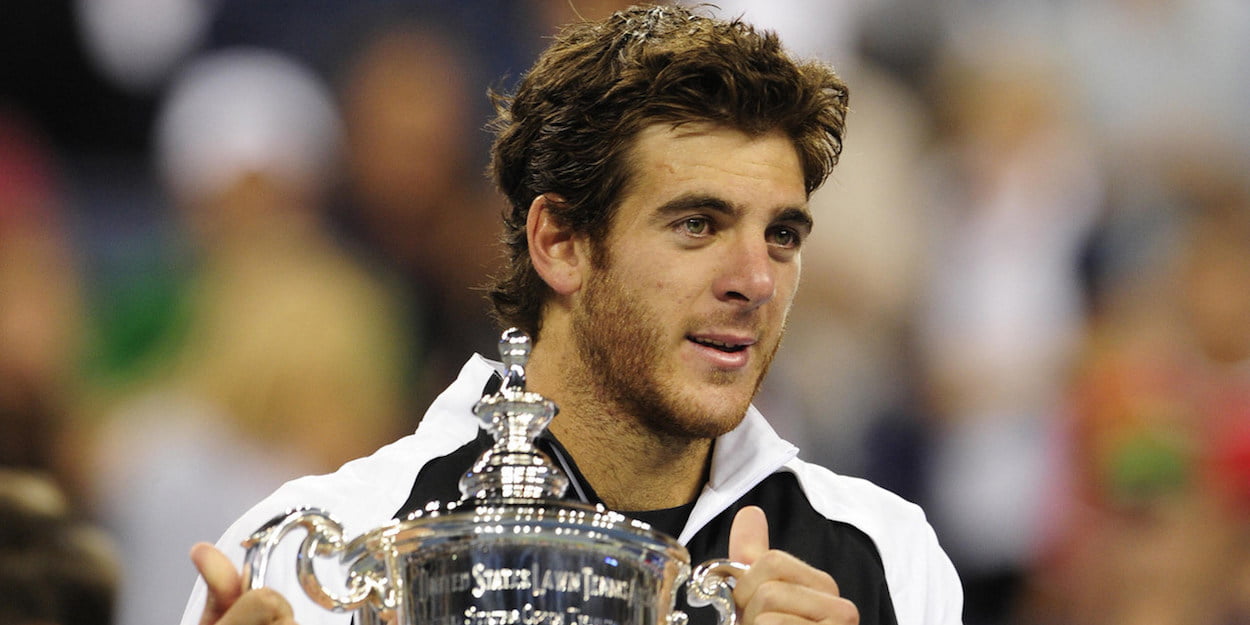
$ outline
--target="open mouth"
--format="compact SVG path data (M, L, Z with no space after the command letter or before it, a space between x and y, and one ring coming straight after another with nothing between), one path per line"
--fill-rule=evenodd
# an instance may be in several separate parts
M747 348L747 344L729 343L723 342L710 339L688 336L687 339L697 344L715 349L722 352L729 353L734 353L742 351Z

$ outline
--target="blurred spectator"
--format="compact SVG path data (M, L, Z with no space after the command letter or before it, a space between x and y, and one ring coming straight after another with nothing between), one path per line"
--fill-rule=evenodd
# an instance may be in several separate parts
M83 320L80 283L56 165L51 151L32 127L16 114L0 111L0 466L44 471L57 477L59 487L78 490L67 433L76 389L75 368L81 347Z
M354 248L371 255L376 264L389 270L406 289L415 312L411 325L423 354L415 362L414 401L432 399L426 395L453 379L466 348L493 354L495 335L481 287L497 262L500 200L489 191L476 148L486 120L475 117L479 102L485 100L485 89L470 82L478 73L473 56L431 23L398 21L367 32L339 71L338 88L346 123L347 173L345 192L335 208L338 225Z
M193 281L187 288L188 329L166 368L113 410L99 432L93 492L99 517L117 536L127 559L118 621L125 625L166 623L177 617L195 573L185 557L190 544L215 536L248 505L294 475L330 470L396 435L402 408L400 362L405 337L393 295L335 245L323 222L322 202L337 165L338 119L327 90L310 71L284 57L257 49L237 49L213 54L186 68L167 98L157 125L158 164L194 245Z
M66 497L53 481L41 473L0 468L0 623L16 625L112 625L118 577L119 559L112 543L102 531L73 517Z
M928 477L932 489L925 505L965 583L968 601L964 617L969 624L1002 622L1034 558L1044 525L1043 504L1052 473L1054 420L1081 335L1084 313L1079 270L1080 253L1102 207L1102 191L1094 150L1072 117L1062 72L1042 49L1008 46L992 37L980 55L954 55L933 81L942 117L927 193L928 244L927 269L916 326L928 408L937 420Z
M1250 244L1250 192L1238 159L1213 146L1199 145L1199 160L1177 160L1185 151L1174 148L1171 159L1159 159L1156 180L1165 182L1177 217L1176 235L1144 240L1140 244L1161 246L1169 259L1128 286L1110 285L1091 332L1088 352L1073 388L1071 431L1072 484L1064 514L1053 518L1063 529L1038 577L1037 621L1048 623L1116 625L1134 623L1214 625L1250 621L1250 428Z

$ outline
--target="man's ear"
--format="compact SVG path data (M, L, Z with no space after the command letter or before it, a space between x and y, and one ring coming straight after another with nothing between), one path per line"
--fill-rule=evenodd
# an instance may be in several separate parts
M562 197L552 194L541 194L532 201L527 218L527 236L530 258L535 270L556 294L569 295L580 289L584 273L590 259L585 256L585 246L579 243L581 237L559 219L552 211L552 207L564 201Z

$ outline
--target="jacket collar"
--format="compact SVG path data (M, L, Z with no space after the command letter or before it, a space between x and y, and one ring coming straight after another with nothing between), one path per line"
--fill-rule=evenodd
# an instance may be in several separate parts
M684 544L700 529L764 479L781 468L798 454L798 448L780 437L753 404L741 423L733 430L717 438L714 448L710 476L678 541Z

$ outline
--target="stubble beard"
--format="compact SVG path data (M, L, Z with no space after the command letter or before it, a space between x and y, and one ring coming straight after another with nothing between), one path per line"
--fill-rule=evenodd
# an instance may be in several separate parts
M684 396L692 391L680 388L677 382L659 376L665 353L662 319L641 304L642 299L635 296L613 278L610 267L600 267L593 272L586 286L583 304L573 315L572 329L587 384L597 401L637 419L642 426L654 433L677 439L713 439L729 431L741 422L770 365L778 345L772 346L749 395L737 406L726 409L722 415L707 414L695 399ZM734 381L736 373L714 373L708 381L709 386L727 385Z

